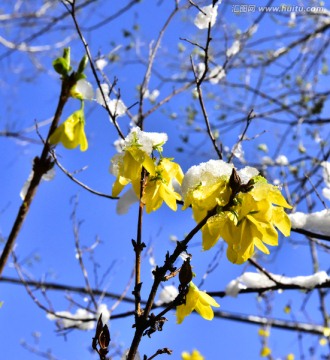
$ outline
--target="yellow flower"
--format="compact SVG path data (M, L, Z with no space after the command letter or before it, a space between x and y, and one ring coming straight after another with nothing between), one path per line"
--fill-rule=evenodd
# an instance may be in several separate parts
M233 166L221 160L210 160L209 162L200 164L189 169L185 176L183 183L183 191L184 203L183 210L191 206L193 211L194 219L198 222L204 218L209 210L213 209L216 205L223 206L228 202L231 194L231 191L228 184L229 179Z
M212 320L214 316L213 310L211 306L216 307L220 306L215 300L204 291L200 291L196 285L190 282L185 304L179 305L176 309L177 322L179 325L183 321L186 316L190 315L193 310L197 311L199 315L201 315L204 319L208 320Z
M149 175L146 183L145 190L144 194L142 198L142 202L146 204L146 212L149 213L158 209L162 205L163 201L174 211L178 210L176 201L181 199L180 195L174 191L172 180L175 179L180 185L183 178L183 173L179 165L166 158L162 158L160 162L157 166L155 170L155 176Z
M118 196L124 187L131 182L134 190L138 198L140 197L140 189L141 173L143 166L150 174L155 175L155 166L153 161L151 157L137 145L125 148L124 153L117 154L113 157L111 171L117 178L113 185L112 192L112 196Z
M291 353L286 356L286 360L294 360L295 358L294 354Z
M52 145L58 144L60 141L64 147L69 149L73 149L80 145L80 150L83 151L87 150L88 144L84 129L85 123L84 113L83 106L83 101L82 104L81 109L75 112L60 125L52 134L49 139L49 143Z
M184 209L191 205L196 222L202 221L211 209L217 209L217 214L210 217L202 229L203 249L207 250L214 246L221 236L228 244L227 257L231 262L241 264L254 255L255 247L268 255L269 251L266 245L278 246L278 235L277 230L281 231L285 236L289 236L291 225L289 218L283 208L292 208L285 200L278 188L267 183L266 179L258 175L258 169L249 167L236 171L232 164L228 164L221 160L211 160L206 163L191 167L184 176L182 187L184 202Z
M291 225L289 218L282 207L291 208L291 206L287 203L277 187L261 181L255 184L252 190L246 193L240 192L236 198L236 204L230 210L221 212L210 218L206 224L202 229L203 239L203 250L209 250L221 237L228 243L227 256L230 261L237 264L241 264L248 260L254 253L255 246L264 253L269 254L269 250L265 245L278 246L278 235L276 228L282 232L285 236L289 236Z
M123 141L123 146L122 153L117 154L112 158L111 163L110 172L116 176L117 178L113 185L112 194L113 196L117 196L127 184L132 183L134 191L138 198L140 198L141 172L143 167L151 176L155 176L155 163L151 156L153 151L158 151L159 153L162 149L162 145L167 141L167 135L163 133L144 132L139 128L135 126Z
M328 343L328 339L325 337L321 337L319 340L319 344L322 346L326 346Z
M324 327L323 330L323 334L325 337L329 337L330 335L330 328L328 327Z
M284 311L287 315L288 314L291 312L291 304L290 306L289 304L284 307Z
M258 335L262 337L269 337L270 335L270 334L269 330L262 328L261 327L258 331Z
M182 360L204 360L204 358L197 350L193 350L191 354L187 353L189 352L184 352L181 354L182 358Z
M260 354L261 357L266 357L270 355L271 353L271 349L269 347L265 346L261 349Z

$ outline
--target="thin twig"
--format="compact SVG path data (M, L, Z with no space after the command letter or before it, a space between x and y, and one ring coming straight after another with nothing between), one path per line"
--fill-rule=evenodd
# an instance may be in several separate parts
M75 241L76 254L78 258L79 263L84 279L86 287L87 292L94 306L95 310L97 309L98 305L95 298L92 290L90 284L87 270L84 264L80 244L79 227L80 223L77 223L76 214L78 203L78 199L76 195L74 202L74 207L72 212L71 217L73 224L74 241Z
M71 179L74 182L85 190L86 190L91 193L98 196L110 199L117 200L119 199L119 197L115 197L105 193L100 192L91 188L87 185L75 178L72 173L71 173L66 169L63 166L58 160L58 159L54 150L53 149L50 153L55 163L65 175Z
M106 98L106 95L103 90L101 84L100 80L97 74L96 67L88 44L80 28L76 15L76 10L75 1L73 1L70 8L63 2L64 6L66 7L72 18L78 34L82 42L89 60L93 75L97 83L99 89L101 93L103 101L104 101L105 107L119 135L123 140L125 137L120 129L116 119L116 114L113 114L110 109Z

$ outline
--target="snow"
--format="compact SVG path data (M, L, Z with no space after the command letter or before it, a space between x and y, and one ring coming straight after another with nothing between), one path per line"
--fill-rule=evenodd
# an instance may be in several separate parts
M106 103L107 104L112 114L116 116L117 117L124 116L127 110L127 108L123 101L120 99L110 99L109 95L108 95L110 90L108 84L104 83L102 84L101 85L102 91L101 93L100 87L96 89L95 98L96 102L100 104L101 106L106 107ZM103 92L105 98L105 102L103 98L102 93Z
M82 79L78 80L74 88L77 93L81 94L82 98L86 100L92 100L94 96L94 93L93 88L91 83L89 83L86 79Z
M265 165L273 165L274 163L274 162L271 157L267 156L263 156L262 159L262 164Z
M279 165L286 166L289 164L288 158L284 155L280 155L276 158L275 163Z
M220 178L225 178L229 179L230 176L234 167L234 164L229 164L221 160L209 160L208 162L202 163L198 165L192 166L186 173L183 180L182 185L182 193L184 198L189 191L195 188L199 185L206 186L210 186L218 182ZM247 167L237 171L240 177L243 184L245 184L253 177L258 175L259 171L255 168L247 166Z
M194 21L195 26L196 26L200 29L206 29L210 26L213 27L216 21L218 5L213 6L212 4L201 8Z
M139 200L134 191L133 188L130 188L125 194L121 196L117 203L116 208L116 210L117 214L122 215L128 213L129 210L131 206L132 205L137 202L139 201Z
M289 215L291 222L291 227L294 229L302 229L311 231L316 233L325 235L330 236L330 210L326 209L321 211L307 214L301 212L297 212Z
M253 177L257 176L259 173L259 171L255 168L248 166L245 167L237 172L243 184L247 184L249 180Z
M151 92L147 89L143 95L143 97L149 99L150 102L154 103L160 94L160 91L157 89L155 89Z
M98 102L101 106L105 107L105 104L102 94L103 91L104 96L105 94L105 98L106 102L109 102L110 100L109 95L108 97L109 91L109 85L105 83L104 83L100 85L102 92L101 92L100 88L98 88L96 89L95 98L96 102Z
M173 285L167 285L169 286L165 286L161 291L159 295L159 299L156 303L156 305L161 305L169 303L175 299L179 293L177 288Z
M226 55L227 57L231 57L235 55L239 52L240 48L240 42L239 40L235 40L230 48L226 51Z
M66 329L67 328L76 327L82 330L90 330L94 329L95 325L95 316L85 309L78 308L75 313L71 313L68 311L59 311L54 314L47 314L47 318L50 320L54 320L58 321L61 327ZM89 321L82 321L84 320L91 320Z
M211 79L209 80L211 84L218 84L222 78L223 79L226 75L226 73L224 69L221 65L219 65L215 67L210 71L209 78ZM204 66L205 68L205 65Z
M123 101L120 99L113 99L108 102L108 106L112 114L117 117L120 117L125 115L127 108Z
M244 157L245 153L243 149L242 142L239 142L233 146L232 150L232 154L242 163L246 162Z
M330 162L323 161L321 164L321 165L323 168L323 179L326 186L326 187L322 189L322 193L324 197L325 198L329 200L330 200Z
M227 285L226 290L226 295L236 297L240 290L245 289L259 289L264 288L271 287L276 285L276 283L268 278L264 273L257 273L247 272L239 277L233 280ZM330 278L325 271L321 271L309 276L288 277L276 274L270 274L271 277L276 281L281 284L290 285L295 285L305 289L312 289L316 286L330 280Z
M108 63L108 61L107 60L103 58L100 58L96 60L95 63L97 69L101 71L103 70Z
M102 304L99 305L97 309L96 318L98 319L102 312L102 320L103 324L109 323L108 322L110 318L110 311L108 309L107 305L102 303Z
M113 144L117 152L120 153L123 151L125 144L125 143L124 139L120 138L120 139L115 140Z
M189 191L195 188L198 184L207 185L212 185L218 182L220 177L230 177L233 168L233 164L229 164L221 160L211 160L191 167L186 173L183 180L182 185L182 193L184 198Z
M139 127L134 127L129 134L125 139L125 146L130 146L135 144L137 139L139 145L141 145L141 147L149 156L155 146L163 145L167 140L168 138L166 133L146 132L142 131Z
M95 328L96 324L95 320L99 318L99 317L102 312L102 319L103 323L107 323L110 317L110 313L108 309L106 304L100 304L97 310L96 315L87 310L88 309L78 308L74 314L68 311L59 311L54 314L48 313L46 317L50 320L56 320L60 325L64 329L68 328L75 327L82 330L91 330Z
M26 195L32 179L34 175L34 171L32 170L29 175L20 192L20 196L22 200L24 200ZM54 167L51 169L42 176L42 180L47 181L51 181L55 176L55 169Z
M323 187L322 192L323 197L327 199L328 200L330 200L330 188L324 188Z

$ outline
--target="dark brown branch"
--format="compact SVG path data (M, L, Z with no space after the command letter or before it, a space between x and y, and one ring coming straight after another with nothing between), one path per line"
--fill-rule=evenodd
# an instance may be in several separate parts
M70 96L70 90L76 81L74 74L62 80L62 85L58 103L53 120L50 127L41 155L34 159L33 170L33 175L25 197L20 207L11 231L9 235L0 258L0 278L14 245L16 239L19 233L30 207L42 177L45 174L52 168L52 162L49 156L49 152L51 149L48 139L59 123L62 112L65 105Z
M23 280L27 285L35 288L36 289L45 289L50 290L67 292L68 291L74 293L84 294L88 294L86 287L75 286L71 285L65 285L56 283L39 281L27 280ZM123 299L121 295L114 293L92 288L93 295L102 296L106 298L121 299L126 302L134 304L135 300L133 298L123 297ZM4 276L0 278L0 282L13 284L16 285L24 285L20 279Z
M257 316L249 315L236 314L223 311L214 311L214 318L218 318L237 321L261 326L262 325L267 325L276 328L306 333L313 334L320 336L320 335L324 335L324 326L298 322L289 321Z
M327 241L330 241L330 236L328 235L326 235L315 233L311 231L303 229L295 228L291 228L291 231L297 233L305 235L309 237L315 238Z

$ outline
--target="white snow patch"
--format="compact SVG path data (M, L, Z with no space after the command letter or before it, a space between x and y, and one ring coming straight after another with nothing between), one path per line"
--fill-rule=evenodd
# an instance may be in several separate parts
M161 291L159 295L159 299L156 303L156 305L160 305L169 303L175 299L179 293L177 288L173 285L167 285L169 286L165 286Z
M280 155L276 158L275 163L279 165L286 166L290 163L289 162L286 156L284 155Z
M182 193L184 198L189 191L195 188L198 184L205 185L212 185L218 182L220 177L230 177L233 168L233 164L229 164L221 160L211 160L191 167L186 173L183 180L182 185Z
M117 214L121 215L124 214L128 213L129 210L131 206L139 200L134 191L133 188L130 188L125 194L121 196L117 203L116 210Z
M106 304L100 304L97 310L96 315L92 313L86 309L78 308L74 314L68 311L59 311L54 314L49 313L45 316L50 320L55 320L59 323L62 328L70 328L74 327L83 330L91 330L95 328L96 324L96 318L100 318L99 317L102 312L102 319L103 323L107 323L110 317L110 313L108 309Z
M129 134L125 139L125 146L130 146L136 144L136 139L138 143L146 153L150 155L154 147L164 145L168 139L168 137L166 133L147 132L142 131L139 127L134 127Z
M213 27L216 21L217 15L218 5L213 6L212 4L201 8L202 11L199 11L199 12L195 18L194 23L199 29L207 29L210 23L211 28L212 27Z
M291 227L294 229L302 229L311 231L316 233L325 235L330 236L330 209L326 209L321 211L307 214L301 212L297 212L289 215L291 222Z
M236 297L240 290L245 289L255 289L271 287L277 284L262 273L257 273L247 272L239 277L233 280L227 285L226 290L226 295ZM309 276L288 277L276 274L270 274L273 279L279 283L287 285L294 285L299 286L306 289L312 289L316 286L330 280L330 278L325 271L321 271Z
M231 57L235 55L239 52L240 48L240 44L241 45L239 40L235 40L230 48L226 51L226 55L227 57Z

